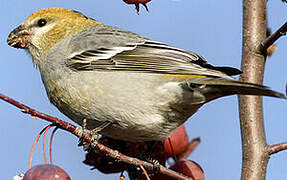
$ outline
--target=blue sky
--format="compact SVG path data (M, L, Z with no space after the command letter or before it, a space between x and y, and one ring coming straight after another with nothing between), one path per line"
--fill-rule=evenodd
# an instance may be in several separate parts
M20 1L16 0L1 0L0 5L0 17L1 21L0 38L1 65L0 70L0 92L14 98L43 112L71 122L54 107L49 102L42 84L38 70L34 68L30 57L25 51L12 48L7 45L6 40L9 32L24 21L28 15L37 10L50 7L59 7L77 10L103 23L129 30L146 36L152 39L195 52L201 55L214 65L226 65L240 68L241 55L242 1L192 0L153 0L149 4L150 14L141 9L140 15L136 14L133 6L124 4L121 0L98 1L94 0L72 0L68 1L48 0L43 1L35 0ZM237 96L232 96L219 99L205 105L186 123L188 133L191 138L201 136L202 142L190 158L200 164L205 171L207 180L212 179L228 180L240 178L241 162L241 144L238 113ZM38 133L47 123L39 119L35 120L8 104L0 101L0 117L2 124L0 130L0 135L2 139L0 151L0 157L2 164L0 179L11 179L14 175L27 170L29 152ZM55 134L54 149L54 162L67 171L74 180L83 179L116 179L119 175L107 175L100 173L96 170L91 171L89 167L81 163L84 159L84 153L82 149L77 147L78 139L66 132L60 130ZM272 144L287 141L287 120L286 101L273 98L264 98L264 114L266 131L268 143ZM285 36L276 43L278 47L273 56L267 60L264 84L279 92L285 92L287 62L286 57L287 40ZM273 32L286 21L287 6L278 0L268 2L268 22ZM268 166L267 179L287 179L286 171L287 151L271 156ZM34 153L33 165L44 163L41 146L39 143Z

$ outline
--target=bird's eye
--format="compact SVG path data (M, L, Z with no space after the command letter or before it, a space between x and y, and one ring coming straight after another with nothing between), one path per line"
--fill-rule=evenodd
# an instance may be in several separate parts
M40 19L40 21L39 19L37 23L39 27L42 27L46 25L47 21L44 19Z

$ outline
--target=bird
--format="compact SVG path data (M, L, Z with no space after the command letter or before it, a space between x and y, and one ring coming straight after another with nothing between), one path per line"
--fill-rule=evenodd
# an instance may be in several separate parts
M235 68L224 66L214 66L210 64L201 56L193 52L174 47L151 39L138 34L101 23L92 18L88 17L77 11L59 8L49 8L39 10L33 13L19 26L10 33L7 40L9 46L24 49L31 55L33 63L39 70L48 97L51 103L70 119L80 125L87 121L87 129L96 131L100 134L115 139L134 142L147 141L162 141L175 129L182 124L206 103L221 97L238 94L243 95L251 95L268 96L286 99L285 95L270 89L266 86L235 80L232 76L238 75L242 72Z

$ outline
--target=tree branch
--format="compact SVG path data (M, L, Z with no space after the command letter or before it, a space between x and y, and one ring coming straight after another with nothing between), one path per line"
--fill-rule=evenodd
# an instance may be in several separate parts
M119 160L123 162L137 166L142 166L146 169L152 171L154 167L153 168L153 164L134 158L126 156L101 144L96 141L92 139L91 135L87 131L83 131L82 128L78 127L54 117L45 114L37 111L25 105L18 102L13 99L6 96L2 94L0 94L0 99L1 99L21 109L22 112L25 113L32 115L33 117L37 117L48 121L54 124L58 127L71 133L80 138L80 137L84 139L87 143L91 144L92 147L97 149L101 151L106 154L106 155ZM166 175L176 179L185 180L192 180L192 179L183 175L179 173L166 168L165 167L160 165L160 170L159 172Z
M282 25L276 32L272 34L260 43L258 47L257 45L257 51L262 54L264 54L266 51L268 47L269 47L277 40L282 36L286 35L287 29L287 22L284 22L286 23Z
M276 144L269 147L269 155L270 155L280 152L280 151L287 150L287 142L283 142L285 143Z
M263 117L262 106L262 97L256 96L239 96L239 102L240 120L242 143L243 158L242 163L242 170L241 179L264 180L266 175L266 169L268 160L267 145L265 134ZM242 65L241 65L243 73L241 77L241 81L262 84L264 72L265 60L264 55L260 54L256 50L257 46L265 39L266 33L266 0L243 0L243 36L242 59Z

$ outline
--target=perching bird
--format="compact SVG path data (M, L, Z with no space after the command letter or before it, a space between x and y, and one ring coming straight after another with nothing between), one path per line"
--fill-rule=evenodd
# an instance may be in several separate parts
M24 23L11 32L8 38L8 44L13 47L27 49L33 59L34 64L38 67L50 101L63 113L78 124L82 124L83 120L86 119L88 129L96 129L102 134L112 138L130 141L140 141L163 140L176 128L183 123L204 104L219 97L236 94L274 96L272 97L286 98L283 94L270 90L264 86L233 80L230 76L240 74L239 70L229 67L218 67L208 64L204 58L194 53L157 42L137 34L102 24L75 11L57 8L50 8L37 11L29 16Z

